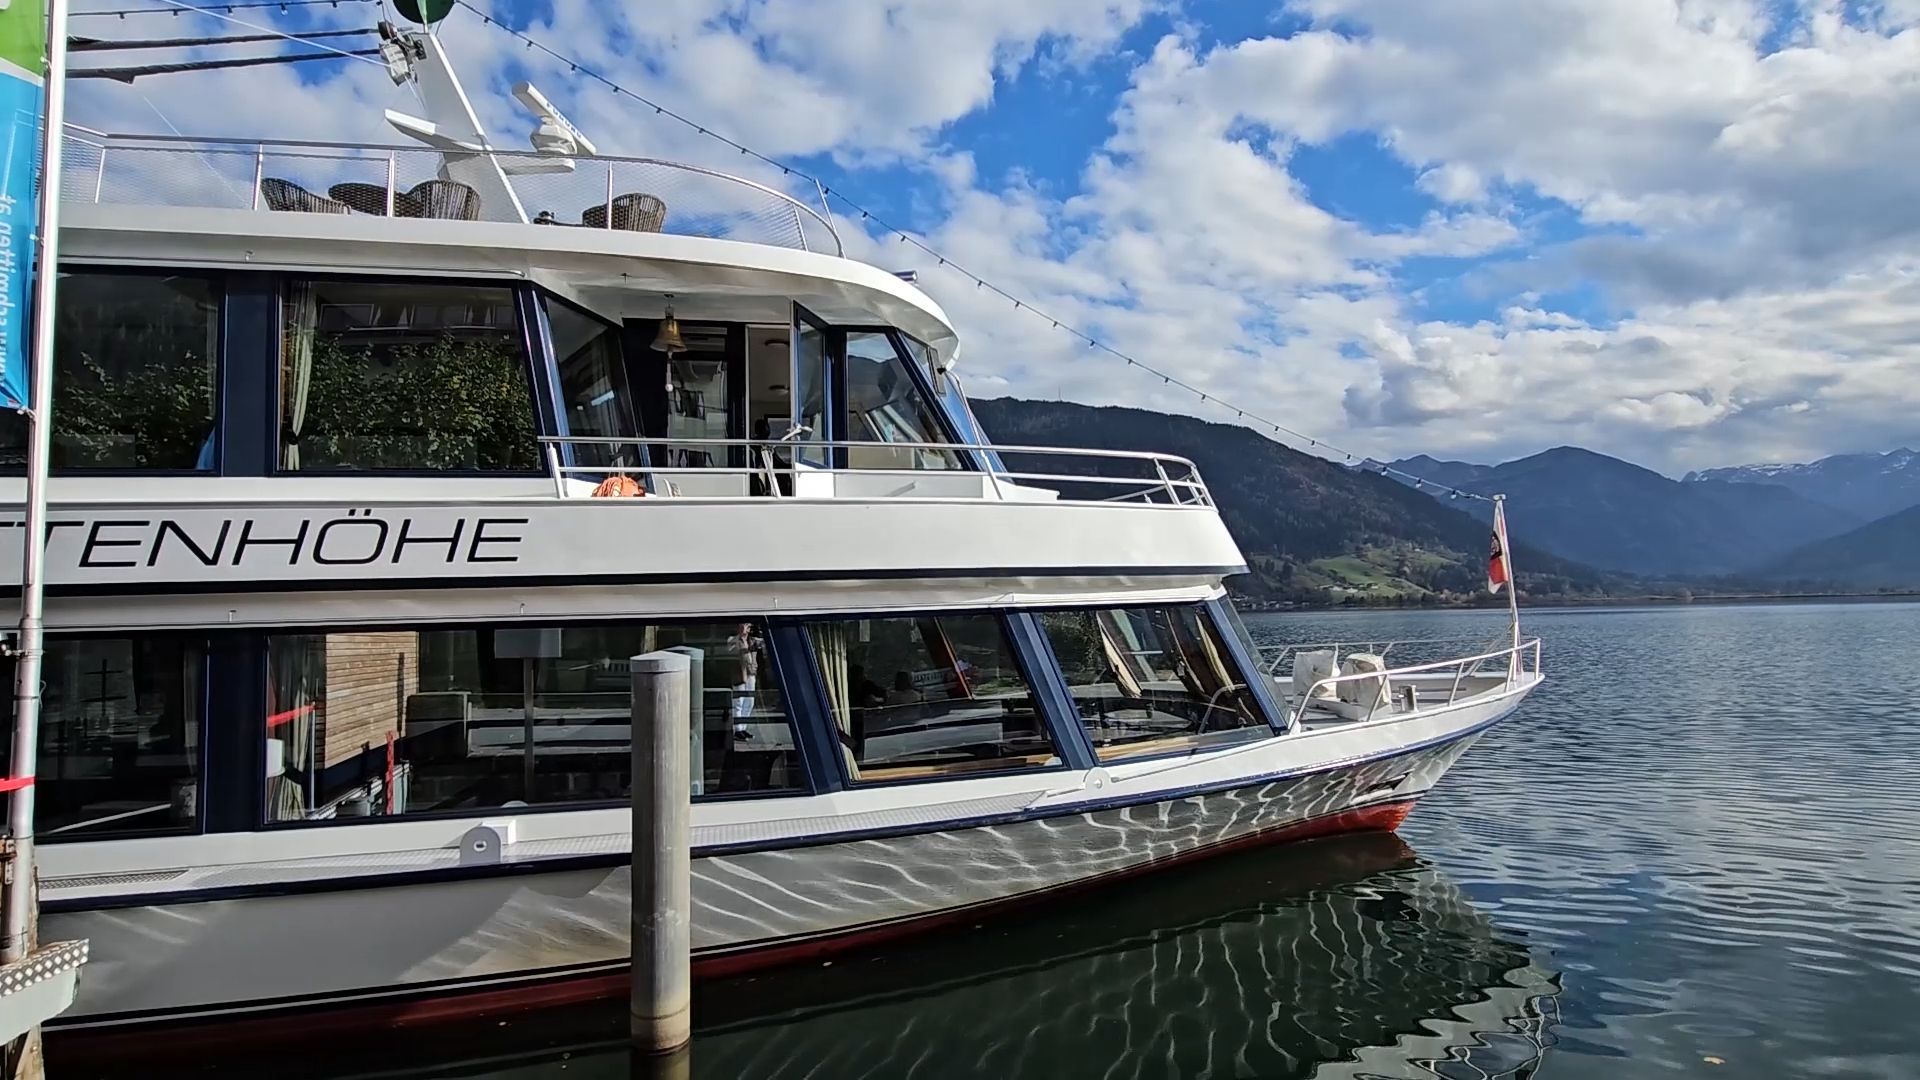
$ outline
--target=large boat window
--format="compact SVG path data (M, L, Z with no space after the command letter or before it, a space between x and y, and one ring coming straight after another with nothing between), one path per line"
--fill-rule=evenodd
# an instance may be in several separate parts
M198 817L204 641L179 635L148 635L135 638L47 638L37 765L35 832L40 839L77 840L194 830ZM14 721L13 696L4 694L5 729L11 731ZM11 742L0 743L0 760L11 761ZM11 686L14 663L8 660L0 669Z
M1249 688L1239 676L1219 631L1198 604L1045 613L1039 618L1073 695L1083 723L1101 760L1203 748L1273 734Z
M546 304L553 349L557 364L565 431L573 437L586 438L627 439L639 436L632 399L627 387L621 349L621 329L551 299ZM575 463L588 466L638 465L639 458L635 445L605 444L574 444L573 452Z
M685 349L667 357L667 404L665 436L670 439L725 440L731 436L731 407L728 376L728 332L725 326L681 324ZM655 451L656 459L673 468L728 466L729 459L724 447L697 444L665 447L665 452Z
M882 443L945 443L949 441L936 411L923 395L905 362L896 350L889 334L856 331L846 334L846 397L848 416L847 441ZM848 466L857 469L957 469L961 465L956 451L858 446L848 450Z
M541 467L535 432L536 416L528 378L525 345L511 288L414 282L366 282L316 279L291 282L286 294L281 373L281 469L531 471Z
M794 441L801 444L826 441L835 437L828 424L830 397L828 382L830 362L826 332L804 317L796 317L792 347L795 384L792 388L795 424L806 431L793 431ZM795 461L803 465L826 467L831 460L823 450L804 448L796 451Z
M270 706L266 722L268 819L275 822L623 801L630 790L631 719L630 656L677 647L695 656L689 726L695 796L798 790L806 783L760 623L746 620L720 623L476 627L425 631L381 630L269 637Z
M215 281L200 277L83 271L62 273L58 284L51 464L58 469L211 470L216 467L214 434L221 289ZM22 466L26 456L26 423L17 413L0 413L0 465Z
M1032 687L1018 666L1003 621L997 614L982 614L825 621L809 624L808 633L843 746L850 777L856 781L900 780L988 771L1042 768L1061 764L1035 703Z

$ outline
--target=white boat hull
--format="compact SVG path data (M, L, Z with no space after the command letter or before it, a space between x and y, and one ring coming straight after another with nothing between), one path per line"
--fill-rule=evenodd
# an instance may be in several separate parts
M1007 904L1114 879L1229 848L1346 831L1392 830L1486 728L1517 705L1529 686L1435 714L1355 727L1346 732L1282 737L1153 769L1139 781L1102 777L1106 792L1010 813L861 830L787 841L748 851L696 841L692 894L695 965L704 973L726 973L841 949ZM453 867L411 875L306 877L225 890L204 881L193 893L50 902L44 934L92 939L94 959L64 1026L117 1028L351 1006L391 1019L445 1012L458 994L472 1011L615 992L624 986L630 906L625 852L601 852L479 868Z

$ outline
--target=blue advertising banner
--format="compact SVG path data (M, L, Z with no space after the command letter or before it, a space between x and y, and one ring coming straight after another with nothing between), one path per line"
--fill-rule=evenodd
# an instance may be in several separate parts
M0 135L5 136L0 158L0 408L29 407L29 308L34 260L34 236L38 213L36 193L45 66L46 0L0 0Z

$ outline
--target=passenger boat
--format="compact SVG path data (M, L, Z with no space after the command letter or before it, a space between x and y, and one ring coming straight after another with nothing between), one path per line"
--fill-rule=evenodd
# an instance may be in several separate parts
M540 119L531 153L498 148L482 130L437 36L400 30L392 54L428 116L387 115L414 144L378 146L68 131L47 571L49 644L38 792L43 937L90 939L93 957L63 1027L127 1032L191 1022L323 1025L416 1020L618 991L628 950L629 656L669 648L690 655L695 968L717 974L820 954L1239 846L1397 825L1467 747L1540 683L1538 641L1511 640L1418 665L1309 649L1276 677L1260 658L1222 588L1245 564L1193 464L1166 454L992 446L973 419L954 367L958 335L938 304L903 276L844 256L831 213L774 188L689 165L601 155L530 86L519 93ZM0 567L19 565L18 514L0 534ZM18 426L0 428L0 453L20 447Z

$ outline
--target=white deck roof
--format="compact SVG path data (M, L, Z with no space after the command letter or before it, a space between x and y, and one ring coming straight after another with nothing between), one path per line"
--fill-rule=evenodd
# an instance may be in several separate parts
M88 204L69 201L62 207L62 259L75 263L242 268L330 273L495 277L531 280L610 319L659 317L669 292L680 318L773 323L789 321L789 301L799 302L833 324L890 324L926 342L945 360L952 359L958 338L940 306L918 288L879 268L847 258L760 244L679 235L485 221L461 221L191 207Z

